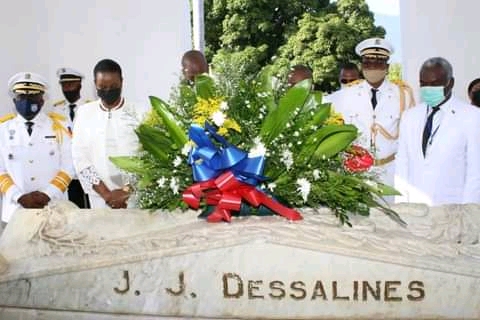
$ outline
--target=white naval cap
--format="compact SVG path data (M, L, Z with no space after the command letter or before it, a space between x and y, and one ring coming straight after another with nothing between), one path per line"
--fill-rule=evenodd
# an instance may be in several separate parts
M75 69L63 67L58 69L56 74L59 79L60 83L64 82L75 81L79 81L83 79L84 75Z
M356 54L362 57L382 58L387 60L394 51L394 49L390 42L382 38L370 38L360 42L355 49Z
M38 74L30 72L19 72L10 78L8 82L8 89L11 93L20 94L33 94L44 93L47 88L47 81L43 77Z

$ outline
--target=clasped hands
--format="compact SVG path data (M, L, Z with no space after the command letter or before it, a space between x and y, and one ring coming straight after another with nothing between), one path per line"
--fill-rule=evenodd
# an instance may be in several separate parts
M23 195L19 197L17 201L23 208L32 209L39 209L43 208L47 205L50 200L50 197L46 194L42 192L38 191L34 191Z
M127 208L127 201L130 195L131 194L121 189L116 189L107 193L103 196L102 196L104 199L106 204L113 209L126 208Z

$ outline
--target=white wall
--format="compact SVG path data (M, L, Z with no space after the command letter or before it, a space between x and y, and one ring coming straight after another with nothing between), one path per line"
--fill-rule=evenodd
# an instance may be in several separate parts
M148 95L155 95L167 100L172 86L178 82L181 70L180 61L183 52L192 48L188 0L167 1L163 0L84 0L80 1L60 0L25 0L21 1L2 1L0 13L0 34L3 44L0 54L0 116L14 109L7 91L7 81L14 74L21 71L37 72L46 77L50 85L49 98L55 100L63 97L61 93L55 73L58 68L63 66L76 68L86 75L82 92L85 98L94 98L93 67L100 59L109 58L116 60L121 65L124 76L124 95L131 100L148 103Z
M479 19L480 1L476 0L464 0L460 1L450 0L400 0L400 12L402 36L402 62L404 70L404 78L414 88L418 95L419 70L423 62L430 57L439 56L446 58L453 66L455 81L454 93L460 98L467 99L467 87L471 80L480 77L480 61L478 57L480 52L480 43L477 30L477 23Z

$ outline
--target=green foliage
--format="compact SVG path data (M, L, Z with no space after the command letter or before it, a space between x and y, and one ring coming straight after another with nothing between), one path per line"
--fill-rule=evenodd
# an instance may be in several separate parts
M402 80L402 67L400 63L392 63L394 64L390 64L387 77L389 81L397 81Z
M358 214L368 216L371 208L379 208L396 221L403 223L396 213L378 200L381 195L395 193L394 189L376 182L376 177L368 172L351 173L344 166L344 160L353 141L358 135L357 127L345 125L331 109L329 104L323 104L321 92L311 91L311 80L305 80L292 87L279 92L275 84L271 68L265 68L259 73L250 77L230 71L238 66L225 63L218 68L229 73L217 73L215 79L205 75L196 78L191 90L183 88L178 91L187 94L187 98L178 97L169 104L156 97L150 97L154 116L148 119L136 129L143 149L137 157L119 157L111 159L118 167L137 175L138 206L145 209L164 209L187 208L180 193L197 181L193 181L192 168L188 161L188 150L194 145L186 138L186 132L192 123L202 126L206 119L211 125L215 123L214 115L220 112L224 115L224 123L217 126L217 132L232 144L255 157L265 156L265 169L261 174L269 179L255 186L259 189L292 207L317 207L321 205L331 208L342 224L350 225L349 214ZM237 123L238 129L220 131L228 121ZM250 214L261 214L260 210L248 206ZM203 121L196 120L200 114L204 115ZM197 164L205 164L206 159L202 158ZM191 101L194 105L185 105L186 101ZM203 156L212 152L203 150ZM201 209L207 209L202 203ZM246 69L242 67L236 71Z
M314 81L322 91L329 92L338 88L338 75L341 64L347 62L360 62L354 51L356 44L369 37L385 35L385 29L374 25L374 17L364 0L340 0L331 3L327 0L308 0L294 1L272 0L205 0L206 56L216 67L220 60L232 59L233 65L243 65L248 75L254 73L272 62L278 79L283 82L289 67L295 64L309 65L313 70Z

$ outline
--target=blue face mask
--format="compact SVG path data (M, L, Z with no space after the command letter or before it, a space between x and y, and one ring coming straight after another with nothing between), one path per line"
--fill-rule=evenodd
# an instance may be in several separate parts
M41 107L35 102L33 102L27 98L18 98L14 100L16 109L19 114L24 118L27 120L32 120L40 111Z
M434 108L435 107L436 107L445 99L444 88L443 86L422 86L424 87L420 87L420 94L421 100L429 106Z

